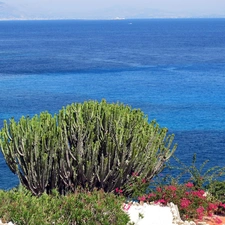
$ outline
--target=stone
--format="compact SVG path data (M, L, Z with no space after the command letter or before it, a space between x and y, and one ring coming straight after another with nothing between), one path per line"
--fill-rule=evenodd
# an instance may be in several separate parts
M166 206L163 206L159 204L149 203L150 204L145 203L143 204L133 203L129 202L131 203L125 204L123 205L122 209L129 215L131 222L132 222L136 225L150 225L148 224L155 225L195 225L197 224L193 221L182 221L180 215L177 205L170 203Z
M181 220L179 210L177 206L176 204L175 206L175 204L171 202L171 203L168 204L168 207L170 207L171 212L173 216L173 224L176 225L195 225L197 224L193 221L185 221Z
M1 219L0 220L0 225L14 225L11 221L8 223L3 223Z
M207 222L197 222L197 225L208 225Z

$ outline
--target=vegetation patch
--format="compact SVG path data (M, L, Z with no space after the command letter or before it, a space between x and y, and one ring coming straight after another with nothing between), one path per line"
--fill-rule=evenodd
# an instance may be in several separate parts
M21 188L8 191L0 191L0 217L3 221L7 222L11 221L18 225L57 225L81 225L85 224L90 225L105 225L118 224L125 225L128 223L129 219L128 215L123 212L121 208L124 198L116 196L111 193L106 193L102 190L94 190L91 192L81 189L77 189L75 193L69 193L65 196L60 195L55 189L51 195L44 193L40 197L33 196L31 192L24 189L25 188L19 187Z

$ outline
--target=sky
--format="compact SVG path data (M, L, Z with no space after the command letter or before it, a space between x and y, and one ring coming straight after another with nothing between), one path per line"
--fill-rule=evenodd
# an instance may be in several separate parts
M0 18L6 17L31 18L36 18L40 17L47 18L60 18L83 19L103 19L124 18L147 18L162 17L166 18L177 17L225 17L225 0L0 0Z

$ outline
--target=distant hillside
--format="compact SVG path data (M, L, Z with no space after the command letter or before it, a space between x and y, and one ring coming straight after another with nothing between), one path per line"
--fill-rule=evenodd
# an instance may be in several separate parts
M24 13L20 10L19 9L8 4L3 2L0 2L0 19L9 19L18 18L22 18L24 17Z
M206 18L221 17L225 18L225 14L223 10L215 12L210 12L202 10L198 11L194 11L187 9L176 9L178 10L159 8L152 8L150 3L143 7L142 5L135 7L131 5L124 5L118 3L112 6L106 7L76 7L75 3L66 4L62 0L61 3L53 4L46 4L44 3L48 1L41 0L41 4L37 1L22 1L18 0L11 4L7 2L10 0L0 0L0 20L21 19L100 19L129 18L199 18L204 17Z

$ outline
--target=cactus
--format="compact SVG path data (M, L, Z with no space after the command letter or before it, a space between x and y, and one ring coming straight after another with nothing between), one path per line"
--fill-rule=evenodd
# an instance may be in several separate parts
M0 144L2 152L11 171L19 176L20 182L30 190L34 195L38 195L42 194L45 190L54 188L49 185L49 181L53 173L57 172L52 170L52 166L55 162L57 157L56 152L58 145L58 129L56 121L57 116L53 117L48 113L41 113L40 116L35 115L32 119L23 117L22 117L17 124L14 119L11 119L9 126L5 120L4 122L4 126L0 133L1 138L0 140Z
M17 124L12 118L8 124L5 120L4 125L0 133L0 146L7 163L12 171L18 175L22 184L32 191L33 194L39 195L45 191L49 192L53 189L57 188L60 193L64 194L69 191L75 191L79 185L90 190L97 188L101 188L108 192L113 191L116 187L121 187L130 181L132 172L141 173L148 182L158 173L162 170L165 163L171 156L176 148L175 144L172 148L173 135L167 135L167 128L162 128L154 121L149 123L147 118L141 110L133 109L122 104L108 104L104 99L100 103L93 101L84 102L83 104L72 104L62 108L57 115L52 116L46 112L32 118L24 118L23 116Z
M65 127L68 138L69 146L69 154L72 159L71 163L76 176L74 178L75 186L80 185L92 189L95 187L104 189L106 191L113 191L116 187L120 187L130 180L132 172L140 173L149 181L158 173L162 170L165 163L171 156L176 149L176 145L172 148L173 135L167 137L167 128L161 129L155 121L148 123L148 119L141 110L132 109L128 106L121 104L107 104L104 100L99 103L93 101L85 102L82 104L73 104L68 106L60 111L59 116L64 115L66 125Z

